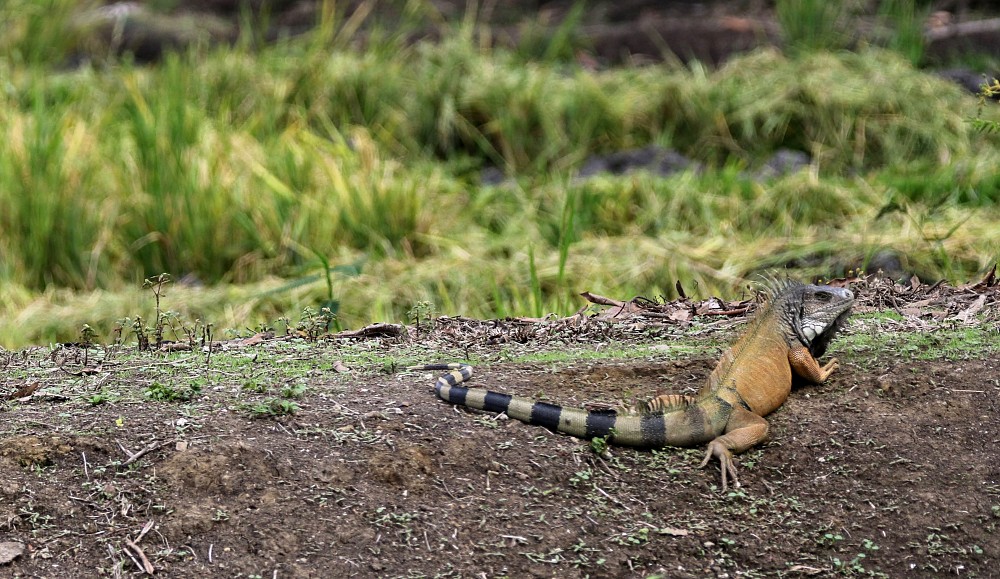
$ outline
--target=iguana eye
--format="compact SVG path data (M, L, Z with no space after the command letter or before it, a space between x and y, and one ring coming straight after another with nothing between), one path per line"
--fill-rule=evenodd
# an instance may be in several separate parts
M829 302L833 296L830 292L822 291L816 293L816 297L819 301L824 302Z

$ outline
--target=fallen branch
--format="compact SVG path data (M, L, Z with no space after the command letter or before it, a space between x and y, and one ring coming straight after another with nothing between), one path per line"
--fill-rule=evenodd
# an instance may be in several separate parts
M131 464L149 453L159 449L165 446L176 442L177 438L173 438L160 442L154 441L139 451L134 454L130 452L119 442L118 444L121 449L129 458L121 465L124 466Z
M142 550L138 545L129 539L125 537L125 543L141 560L141 565L133 559L134 562L148 574L152 575L154 573L155 569Z

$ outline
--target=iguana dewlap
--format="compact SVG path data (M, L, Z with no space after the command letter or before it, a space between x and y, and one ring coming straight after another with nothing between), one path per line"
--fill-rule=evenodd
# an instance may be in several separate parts
M438 379L435 388L437 395L448 402L486 411L501 413L525 422L582 438L606 437L611 444L640 447L691 446L708 443L703 468L714 457L719 458L723 490L727 489L729 478L739 487L733 453L741 453L764 440L769 428L764 417L782 404L790 392L793 374L814 383L823 383L838 365L835 357L822 366L817 361L845 320L854 301L853 293L845 288L777 280L767 288L768 299L733 345L726 351L697 396L663 395L652 399L636 411L588 411L582 408L564 407L478 388L468 388L460 385L472 376L472 367L465 364L438 364L410 367L416 370L451 370Z

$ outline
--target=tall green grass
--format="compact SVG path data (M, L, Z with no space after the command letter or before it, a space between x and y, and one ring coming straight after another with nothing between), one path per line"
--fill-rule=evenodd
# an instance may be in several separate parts
M879 3L879 14L887 25L889 29L884 46L902 55L914 65L919 65L923 61L925 52L924 26L931 9L932 4L913 0L887 0Z
M88 8L96 6L97 2L90 0L81 1L63 0L5 0L0 8L0 25L4 32L0 39L0 54L4 55L5 60L20 66L48 66L61 63L79 43L81 39L75 28L70 25L75 15Z
M847 31L850 8L847 0L776 0L775 12L785 38L785 42L792 52L802 52L835 50L848 46L852 39Z
M704 292L730 292L753 270L795 264L803 275L832 275L863 264L883 248L903 252L914 270L929 275L968 276L998 257L998 135L980 134L966 121L977 102L945 82L921 73L896 53L872 49L858 53L806 51L792 58L767 49L735 59L719 70L665 65L592 72L576 67L562 55L569 31L543 60L528 60L523 52L490 48L465 25L457 26L438 43L403 44L400 34L372 34L365 52L350 47L364 13L347 22L330 14L317 34L251 52L246 43L170 56L156 66L138 67L121 61L73 70L62 69L26 36L37 20L6 11L3 18L15 21L0 64L0 327L13 327L28 340L71 337L73 319L99 327L95 303L163 271L203 282L244 284L246 326L336 297L346 326L376 319L403 319L416 302L433 301L440 313L485 316L574 311L580 291L671 296L677 279ZM706 167L663 178L646 173L578 179L575 172L589 156L652 143L675 147ZM779 147L806 151L814 163L796 175L762 181L749 176ZM216 302L223 289L202 304L194 291L183 295L192 315L231 318ZM313 276L316 270L365 261L358 276ZM497 167L507 178L499 185L483 186L478 172ZM86 292L81 299L58 289Z

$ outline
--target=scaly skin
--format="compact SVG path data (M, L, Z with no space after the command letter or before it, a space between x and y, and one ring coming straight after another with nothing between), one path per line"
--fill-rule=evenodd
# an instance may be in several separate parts
M503 412L512 418L582 438L607 437L608 442L618 445L647 447L708 445L702 468L714 457L719 459L723 491L727 490L730 478L735 486L740 486L733 454L741 453L765 440L769 425L763 417L782 405L790 392L793 374L814 383L823 383L838 366L835 358L821 366L817 361L847 316L854 299L850 290L827 286L805 285L788 281L774 281L769 288L770 298L730 349L726 351L698 394L692 397L673 394L661 395L647 402L637 411L621 413L617 411L590 412L581 408L564 407L478 388L460 386L472 376L472 367L465 364L436 364L410 367L414 370L450 370L436 381L436 394L445 401L491 412Z

